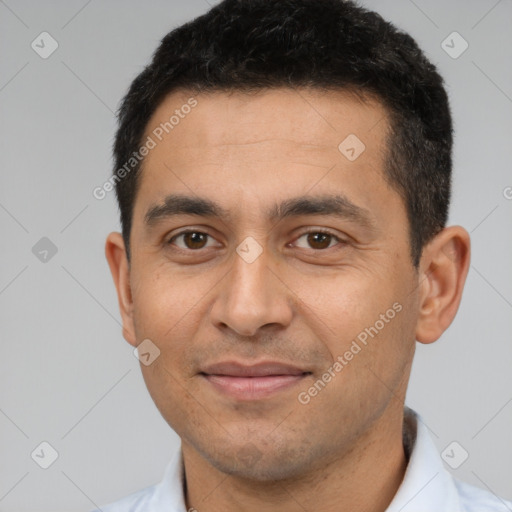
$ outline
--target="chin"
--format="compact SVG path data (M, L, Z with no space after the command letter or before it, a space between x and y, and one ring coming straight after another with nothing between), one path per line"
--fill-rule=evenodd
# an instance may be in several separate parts
M305 448L296 448L301 443L290 443L296 446L292 448L284 446L273 446L267 442L250 441L244 444L225 446L223 450L212 453L203 451L202 455L218 470L226 474L243 479L261 483L274 481L283 481L296 478L311 470L311 454L307 452Z

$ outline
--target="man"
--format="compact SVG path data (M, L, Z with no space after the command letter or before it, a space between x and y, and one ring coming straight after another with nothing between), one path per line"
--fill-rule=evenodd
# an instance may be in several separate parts
M116 162L114 176L123 232L109 234L105 251L117 289L125 339L138 349L144 380L160 413L181 438L181 448L170 463L162 482L101 509L106 512L173 511L225 512L244 511L480 512L512 509L511 505L489 493L454 480L444 468L421 417L403 406L416 342L434 343L452 322L460 302L470 258L469 234L460 226L446 227L450 190L452 129L448 102L441 77L411 39L378 16L343 0L225 0L203 16L165 36L150 65L135 79L122 104L114 150Z

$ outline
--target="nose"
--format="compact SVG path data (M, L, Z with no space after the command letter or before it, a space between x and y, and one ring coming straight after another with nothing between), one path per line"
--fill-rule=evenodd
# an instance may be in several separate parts
M283 328L289 325L293 316L292 293L280 278L277 266L273 265L268 254L264 251L252 262L247 261L237 253L233 253L233 261L232 268L221 282L218 294L210 312L212 321L217 328L222 329L228 328L242 336L254 336L262 328Z

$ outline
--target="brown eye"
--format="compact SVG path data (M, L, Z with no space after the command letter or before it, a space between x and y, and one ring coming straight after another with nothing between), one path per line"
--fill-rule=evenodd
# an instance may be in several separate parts
M168 243L177 245L179 248L184 249L196 250L206 247L209 235L205 233L194 231L186 231L188 232L183 232L171 238ZM174 242L181 239L181 243L176 243Z
M331 235L323 233L311 233L307 235L307 240L311 247L315 249L323 249L328 248L332 239Z
M306 233L305 233L298 238L296 244L302 248L318 250L322 250L327 249L333 246L336 242L340 244L341 240L333 234L327 232L317 231L311 231ZM306 243L306 246L302 245L298 243L301 239L305 239Z

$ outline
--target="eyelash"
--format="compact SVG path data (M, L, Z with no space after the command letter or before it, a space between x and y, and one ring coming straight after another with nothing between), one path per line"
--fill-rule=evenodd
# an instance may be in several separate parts
M346 242L331 231L323 229L313 229L315 230L306 231L297 236L296 241L306 235L313 234L322 234L330 236L338 243L335 246L322 249L309 248L309 250L316 251L327 251L328 249L332 249L338 245L344 245ZM172 242L181 236L194 233L199 234L205 235L210 238L214 238L207 233L203 232L199 230L191 230L189 229L176 234L166 241L166 245L173 245ZM182 251L186 251L197 252L205 248L195 249L191 249L178 247L177 249Z

